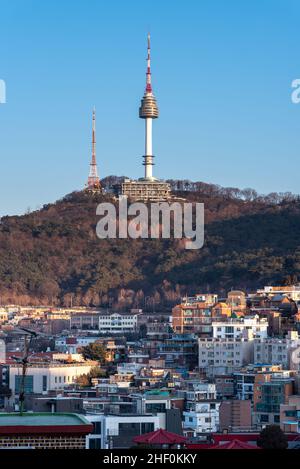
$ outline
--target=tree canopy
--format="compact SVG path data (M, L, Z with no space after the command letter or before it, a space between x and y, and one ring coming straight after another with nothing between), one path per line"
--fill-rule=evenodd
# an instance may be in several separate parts
M263 449L287 449L288 445L288 441L286 436L278 425L269 425L262 430L257 441L258 446Z

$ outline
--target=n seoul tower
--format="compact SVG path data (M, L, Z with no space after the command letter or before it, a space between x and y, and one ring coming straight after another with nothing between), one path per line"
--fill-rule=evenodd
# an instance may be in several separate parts
M146 202L150 201L157 202L169 200L172 197L171 192L170 184L162 180L155 178L152 173L153 159L154 158L152 150L152 120L158 118L159 114L157 103L152 90L151 77L150 48L150 34L148 34L148 46L147 61L146 82L146 86L139 110L139 117L145 120L145 152L143 158L144 159L145 173L144 177L136 180L125 178L119 190L119 195L128 197L131 200L137 200Z
M145 166L145 180L152 181L156 180L152 174L153 159L154 157L152 153L152 120L158 118L159 112L156 100L152 90L151 77L151 59L150 55L151 51L150 44L150 34L148 33L147 67L146 78L146 86L144 95L141 101L141 105L139 109L139 117L145 120L145 152L143 165Z

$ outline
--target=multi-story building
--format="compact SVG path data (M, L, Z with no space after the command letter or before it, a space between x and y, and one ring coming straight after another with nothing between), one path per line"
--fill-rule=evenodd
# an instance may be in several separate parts
M178 395L184 398L187 403L198 402L205 400L215 400L217 395L216 387L215 383L210 383L206 381L201 382L192 380L185 380L182 384L182 389L178 391Z
M177 395L172 395L167 391L158 390L147 391L142 393L135 393L130 395L131 399L136 403L136 408L138 413L150 414L164 413L168 410L175 408L183 409L183 397L180 397L180 393Z
M220 409L220 431L222 432L225 430L238 432L248 430L252 428L252 404L250 400L236 400L225 400L221 402Z
M217 397L219 399L224 399L233 398L235 393L234 378L235 377L231 374L223 374L219 375L215 375L214 379L216 387Z
M280 404L280 426L283 431L289 433L296 433L300 434L300 395L292 395L288 397L286 404Z
M117 333L136 332L137 328L137 314L127 313L100 313L95 312L91 313L76 313L71 315L70 322L70 328L77 330L96 330L102 333L110 333L114 334Z
M264 318L260 319L257 315L253 317L236 318L218 319L214 319L212 322L212 334L213 338L224 339L238 339L245 338L243 339L260 338L266 338L268 334L268 320Z
M204 303L208 306L213 306L218 300L218 295L209 293L210 294L197 294L194 296L187 296L182 298L182 304Z
M185 367L189 369L193 369L197 364L198 355L197 338L194 334L173 334L172 337L164 339L164 340L157 343L157 355L165 360L166 366L172 367L174 366Z
M255 370L243 370L234 372L233 376L234 376L235 391L235 395L238 400L253 400L254 390L254 385L256 374Z
M183 427L185 435L193 436L197 436L202 433L210 433L218 430L219 424L219 410L220 402L216 398L216 387L214 383L204 382L199 382L192 380L188 380L183 383L184 390L178 391L178 395L184 397L185 401L185 410L183 413Z
M242 291L236 290L228 291L226 303L230 306L232 311L245 311L246 309L246 296L244 292Z
M293 378L282 378L272 379L272 376L271 379L261 384L259 388L260 394L258 397L258 402L256 403L254 415L255 421L257 425L261 426L273 424L280 424L280 405L288 403L288 399L293 393L294 387Z
M289 331L287 336L284 338L270 338L254 339L254 363L265 363L280 364L287 369L299 369L299 364L300 360L298 360L297 349L300 348L300 339L297 331Z
M183 412L183 430L185 434L196 437L204 433L210 433L218 431L219 427L219 413L220 401L215 400L211 400L207 401L203 400L198 402L190 402L187 410Z
M264 297L271 298L271 299L275 296L281 295L286 297L296 302L300 302L300 285L291 285L289 286L266 286L262 289L258 289L257 291L257 295Z
M250 363L253 361L253 351L254 349L253 340L249 340L241 338L235 339L223 338L217 338L213 339L199 339L198 343L199 345L199 368L207 372L209 371L208 368L215 368L215 372L218 373L218 369L224 369L234 371L234 370Z
M199 335L203 337L207 337L211 336L212 332L212 326L211 328L212 319L211 306L204 302L193 302L191 303L183 303L174 307L172 310L172 325L173 331L177 334L183 334L194 333Z
M102 449L125 448L130 448L133 444L133 437L156 430L160 428L165 429L165 415L163 414L156 415L142 414L117 415L111 414L106 415L92 414L86 414L85 417L89 422L93 424L94 428L86 439L86 448L91 449Z
M29 364L25 378L25 393L30 394L34 393L39 394L45 393L51 390L58 390L63 389L68 386L75 383L78 377L84 374L88 374L92 368L97 364L96 362L68 363L50 362L48 363L43 363ZM10 386L13 395L19 395L22 376L22 366L18 363L14 364L11 364L9 368L10 374L9 378Z

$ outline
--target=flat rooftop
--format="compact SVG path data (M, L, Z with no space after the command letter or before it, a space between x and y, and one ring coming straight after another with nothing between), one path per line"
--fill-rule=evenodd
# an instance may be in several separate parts
M0 435L6 434L33 433L55 433L59 432L64 433L90 433L91 429L91 424L81 415L70 413L34 413L28 412L21 415L18 413L0 413Z

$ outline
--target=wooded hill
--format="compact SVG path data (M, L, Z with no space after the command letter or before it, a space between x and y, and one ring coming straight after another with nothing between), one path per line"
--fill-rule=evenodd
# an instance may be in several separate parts
M45 205L42 209L22 216L2 217L0 225L0 303L71 305L81 305L109 307L119 310L132 307L153 310L166 309L178 302L181 296L198 292L217 292L222 295L232 288L251 290L266 284L291 283L300 278L300 198L289 193L261 196L251 189L223 188L215 185L188 181L168 181L178 196L205 204L205 244L201 250L185 250L181 240L127 239L99 240L94 229L97 222L96 207L99 202L112 199L110 192L115 184L120 182L120 178L110 176L102 181L107 194L92 196L84 192L75 192L52 204Z

